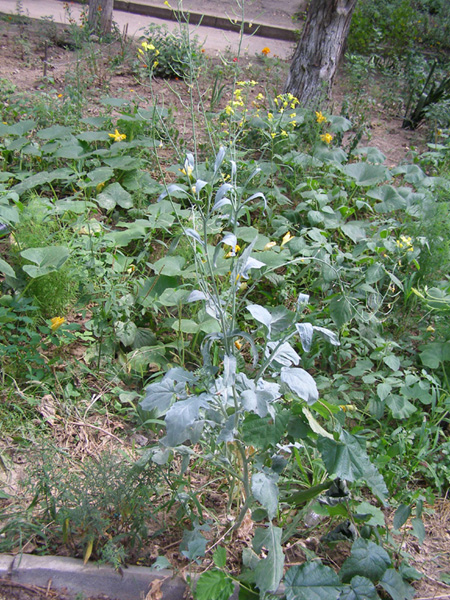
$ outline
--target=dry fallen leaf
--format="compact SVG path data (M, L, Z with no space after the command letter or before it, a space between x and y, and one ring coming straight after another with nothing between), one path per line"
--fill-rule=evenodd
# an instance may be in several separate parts
M161 579L156 579L152 581L150 585L150 589L146 595L144 600L161 600L163 595L161 589L162 584L164 580L164 578L159 578Z
M56 409L54 403L54 399L51 394L47 394L42 397L38 410L44 418L50 425L54 425L55 420L58 418L56 414Z

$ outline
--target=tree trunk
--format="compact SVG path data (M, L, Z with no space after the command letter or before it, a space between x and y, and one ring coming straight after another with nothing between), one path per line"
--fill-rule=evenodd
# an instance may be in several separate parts
M106 35L111 33L112 25L113 4L114 0L89 0L89 5L88 24L90 31L99 35Z
M318 102L322 96L328 97L339 62L342 55L349 30L353 11L358 0L311 0L302 34L292 60L290 70L284 91L297 97L301 105L305 106Z

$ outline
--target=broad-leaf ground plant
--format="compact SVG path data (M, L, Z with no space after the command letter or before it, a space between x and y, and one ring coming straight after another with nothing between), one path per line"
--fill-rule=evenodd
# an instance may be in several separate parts
M194 592L200 600L229 598L238 583L242 597L266 597L280 588L287 599L412 598L409 582L418 575L407 565L394 533L410 531L422 543L424 502L448 489L449 333L445 318L448 306L448 142L445 129L423 158L388 169L379 149L360 145L361 129L349 109L335 115L323 105L307 112L292 96L276 94L256 80L268 66L267 47L249 70L239 64L243 54L224 58L211 83L206 59L181 23L181 34L173 39L152 30L134 52L150 103L103 95L95 115L74 117L54 92L55 114L35 113L21 95L14 105L14 89L3 81L1 88L8 99L0 126L0 150L4 168L0 183L1 258L0 334L3 395L1 418L11 432L18 428L9 408L11 397L24 440L43 391L50 390L62 418L77 422L96 405L99 416L114 414L145 438L136 468L127 477L127 457L116 486L135 486L123 511L76 497L91 472L114 470L114 459L88 463L64 494L47 470L30 474L38 493L27 513L8 498L1 540L6 551L33 537L39 548L54 548L58 540L78 556L110 559L116 566L144 555L146 525L161 517L144 505L148 499L176 519L181 559L203 569ZM155 97L155 76L181 77L178 100L188 116L189 135L183 140L170 111ZM349 551L338 572L318 560L322 548L339 543ZM299 544L318 525L323 546L313 552ZM83 362L66 369L73 346L83 349ZM176 72L156 71L165 51L167 68L177 51ZM385 511L395 509L393 529L386 528ZM90 400L92 382L107 390ZM146 494L147 471L158 475Z

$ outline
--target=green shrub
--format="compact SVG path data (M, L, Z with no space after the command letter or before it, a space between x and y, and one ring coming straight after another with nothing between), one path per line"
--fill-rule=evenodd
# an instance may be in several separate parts
M169 32L166 26L151 25L146 31L138 51L138 56L144 69L149 72L151 76L166 78L192 78L196 76L203 62L201 48L197 39L190 39L188 29L184 27L174 33Z

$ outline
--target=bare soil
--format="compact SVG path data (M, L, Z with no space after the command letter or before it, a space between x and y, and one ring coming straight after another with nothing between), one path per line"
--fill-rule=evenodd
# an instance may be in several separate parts
M26 20L18 23L11 19L0 20L0 78L8 80L16 87L16 94L40 90L62 95L69 75L73 73L81 55L79 51L63 47L71 36L61 28L47 23ZM49 434L58 445L70 452L73 460L82 460L87 456L95 456L106 450L118 450L132 453L139 443L118 417L105 414L68 421L58 415L58 406L52 405L51 398L43 398L35 419L45 423ZM424 574L422 580L414 584L418 599L450 600L450 586L438 581L441 574L450 572L450 500L441 499L424 516L427 537L420 547L410 535L403 543L413 565ZM143 103L149 102L150 95L147 87L139 82L134 74L135 49L123 41L104 46L94 46L90 61L85 57L83 86L90 100L88 112L95 114L99 95L119 96ZM400 120L384 114L384 109L374 110L369 124L370 140L366 140L367 144L377 147L387 156L387 165L393 165L404 161L411 147L424 145L423 132L409 132L402 130ZM260 86L254 93L280 90L288 65L278 62L276 69L253 56L241 59L240 66L251 79L258 79ZM181 136L189 138L189 130L182 100L186 85L180 81L155 81L154 90L161 103L173 109ZM329 564L338 565L346 558L341 549L331 552L320 544L318 537L302 539L300 533L297 542L288 550L287 559L289 565L301 563L306 559L302 548L313 549ZM42 600L47 599L66 600L66 595L30 586L26 586L2 580L0 584L0 600ZM27 462L32 458L18 449L13 439L5 439L1 445L2 452L10 458L10 469L2 484L14 490ZM160 553L162 544L170 561L183 569L186 564L177 552L179 541L176 530L173 537L165 539L164 543L147 549L149 558ZM246 521L228 550L238 566L241 547L252 539L252 524ZM223 499L219 492L208 497L212 509L223 505ZM335 104L339 104L346 91L338 80L334 93ZM122 52L123 61L113 62L118 52ZM223 103L229 99L225 88ZM223 525L226 531L226 518Z

